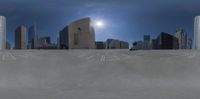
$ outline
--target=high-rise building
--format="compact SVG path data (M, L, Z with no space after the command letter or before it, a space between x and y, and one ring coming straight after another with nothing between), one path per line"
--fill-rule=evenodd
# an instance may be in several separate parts
M27 30L25 26L22 25L22 26L17 27L15 31L15 49L26 49L26 34Z
M186 49L187 47L187 36L186 32L182 29L180 29L180 28L176 30L176 34L174 35L178 38L179 48L180 49Z
M152 39L152 49L157 49L158 48L158 44L156 39Z
M35 24L31 26L28 31L28 47L29 49L33 49L36 48L37 44L38 41L36 40L38 40L36 30L36 24Z
M92 23L90 18L83 18L85 19L81 19L72 23L73 24L70 24L68 29L69 33L68 36L69 34L68 40L69 38L68 47L70 49L95 49L95 33L94 28L93 28L91 23Z
M144 42L150 42L150 38L151 40L150 36L151 35L144 35Z
M68 49L69 37L68 27L67 25L64 29L59 32L59 40L58 41L60 50L61 49Z
M143 49L145 50L152 49L152 45L150 39L151 41L150 35L144 35L144 36L143 40L144 38L143 44Z
M11 49L11 45L7 40L6 43L6 49Z
M194 33L195 45L195 49L196 49L200 50L200 16L196 16L195 18L194 27Z
M174 37L174 36L167 33L162 32L157 38L156 41L156 46L157 44L156 49L178 49L179 45L178 42L178 38Z
M192 49L192 38L188 38L188 49Z
M0 50L2 50L6 49L6 18L4 16L0 16Z

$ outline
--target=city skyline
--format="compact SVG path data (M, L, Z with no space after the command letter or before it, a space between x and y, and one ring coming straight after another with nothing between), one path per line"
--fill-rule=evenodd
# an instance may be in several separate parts
M69 0L48 1L48 3L44 3L39 0L34 0L29 1L21 0L16 1L10 0L2 0L0 6L0 14L7 17L7 23L8 28L7 37L9 41L13 44L14 32L15 28L20 25L25 24L29 26L36 23L38 28L38 32L39 36L44 36L49 35L52 39L53 43L57 41L55 37L58 32L63 29L64 26L78 19L85 17L90 17L94 20L101 20L105 22L105 27L96 29L96 37L97 41L104 41L108 38L114 38L128 41L130 43L135 42L133 41L141 40L143 35L148 34L153 36L151 37L155 37L161 32L165 32L173 34L176 32L176 28L183 28L188 33L188 37L193 37L194 30L193 26L194 16L199 15L199 11L200 7L198 5L199 1L194 0L186 1L173 0L167 1L154 0L150 1L138 0L120 0L116 1L108 0L103 0L99 1L89 0L82 1L78 0L68 1ZM118 6L122 4L127 6ZM41 4L42 6L37 7Z
M37 24L35 24L30 27L28 32L26 31L26 27L25 25L21 25L16 28L15 33L15 42L14 47L10 47L12 48L17 49L32 49L43 48L64 49L62 48L71 49L85 49L89 48L90 49L95 49L99 47L95 46L95 42L100 42L97 40L95 40L95 31L94 27L96 26L96 27L100 28L104 26L104 22L103 24L102 21L97 21L97 23L92 22L91 18L90 17L86 17L75 21L65 26L63 30L59 31L56 38L57 38L57 42L56 43L50 43L51 41L52 42L50 36L47 36L39 37L37 32L36 25ZM192 46L193 45L193 41L191 37L188 38L187 35L188 35L185 31L185 30L181 28L177 28L176 33L174 34L167 33L167 35L169 35L178 40L176 46L175 44L173 49L189 49L193 47L189 47L190 45ZM107 38L107 40L112 39L114 41L112 45L113 47L107 49L121 49L121 47L117 46L122 43L122 49L125 48L131 48L135 49L134 47L136 42L138 42L139 41L132 42L133 46L131 47L128 42L124 41L120 41L120 43L118 44L119 39L118 41L116 38ZM141 41L142 47L143 45L142 49L154 49L153 47L153 43L155 39L151 39L151 35L144 35L143 41ZM199 34L197 28L199 28L197 24L196 18L200 16L196 16L195 19L194 24L195 24L194 28L195 30L194 35L195 35ZM196 50L197 49L198 41L197 43L198 37L197 37L193 39L195 43L194 45ZM72 48L68 47L70 46L73 44L77 47ZM45 43L46 41L46 37L49 38L48 41L49 43ZM7 49L7 44L10 41L6 41L6 45L5 43L2 44L5 44ZM6 20L3 25L1 26L6 26ZM2 16L1 17L5 19L5 18L6 17ZM77 44L76 44L73 42L77 42ZM48 44L48 47L45 45ZM171 41L170 39L168 43ZM162 48L160 49L164 49L166 48ZM161 34L164 33L163 31ZM109 44L107 47L110 46ZM74 35L76 34L77 36ZM108 41L103 41L106 42ZM169 46L168 47L171 49Z

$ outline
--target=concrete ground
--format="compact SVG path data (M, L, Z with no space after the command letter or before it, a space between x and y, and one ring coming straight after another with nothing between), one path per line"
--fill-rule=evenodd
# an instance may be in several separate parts
M70 51L62 50L12 50L8 51L0 51L0 98L3 99L200 99L200 51L190 50L165 50L139 51L117 50L68 50Z

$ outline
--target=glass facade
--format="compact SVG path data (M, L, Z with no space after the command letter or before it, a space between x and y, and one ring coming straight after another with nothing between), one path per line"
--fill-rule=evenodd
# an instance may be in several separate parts
M0 50L6 49L6 18L4 16L0 16Z
M194 33L195 45L195 49L198 49L199 51L200 47L200 16L196 16L195 18L194 29Z

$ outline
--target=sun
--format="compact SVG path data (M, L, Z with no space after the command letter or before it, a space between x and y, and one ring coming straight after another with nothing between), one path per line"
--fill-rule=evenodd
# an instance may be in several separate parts
M104 22L99 20L95 22L95 26L100 28L104 26Z

